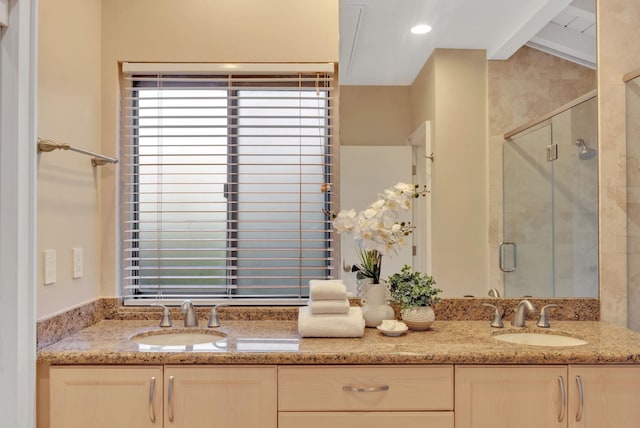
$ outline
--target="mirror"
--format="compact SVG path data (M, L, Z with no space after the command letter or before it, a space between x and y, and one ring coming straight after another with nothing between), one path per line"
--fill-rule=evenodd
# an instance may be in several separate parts
M475 296L484 298L494 287L502 296L571 297L597 297L597 264L588 263L591 281L587 291L567 287L539 286L509 288L508 274L501 272L499 243L506 240L503 186L510 178L503 176L504 133L547 115L596 88L595 54L595 0L552 2L529 1L517 11L490 10L496 2L487 1L480 6L464 1L448 2L440 16L432 21L445 26L454 14L466 8L477 16L491 15L502 22L483 21L479 26L538 25L536 32L507 40L494 33L495 39L482 41L486 54L479 45L479 30L474 44L464 44L461 25L447 27L447 32L438 27L426 36L438 41L427 43L428 58L419 58L417 68L408 82L400 79L401 72L393 71L404 66L402 51L415 49L416 43L406 30L416 17L425 16L424 2L406 2L393 13L386 11L393 19L377 20L376 8L388 6L386 1L357 2L341 0L341 143L345 146L406 146L406 140L423 120L431 120L431 142L435 156L431 199L434 210L431 227L433 231L433 274L447 297ZM597 236L589 233L588 256L581 250L564 244L564 258L597 260ZM578 159L578 148L573 140L571 145L561 148L561 155ZM546 9L546 17L537 12L541 3L554 3L555 10ZM372 53L383 54L388 48L393 55L376 63ZM376 24L377 33L367 38L369 25ZM408 17L400 30L397 23L408 9ZM391 78L385 84L378 75L385 70ZM597 141L584 139L588 148L597 146ZM460 38L447 44L445 34ZM573 231L578 240L586 238L577 229ZM348 22L357 23L355 27L343 29ZM457 22L469 22L461 14ZM532 258L533 265L543 262ZM478 60L477 52L482 52L483 58ZM557 268L566 275L566 268ZM540 147L546 154L546 144Z

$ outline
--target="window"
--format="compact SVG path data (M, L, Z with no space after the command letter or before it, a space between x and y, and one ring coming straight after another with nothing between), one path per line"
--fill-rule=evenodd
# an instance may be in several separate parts
M333 160L332 73L325 64L313 71L280 69L275 72L265 72L260 65L235 65L233 74L219 72L224 66L195 64L196 73L183 64L123 64L124 85L122 113L123 131L121 149L121 237L124 293L128 302L140 303L149 300L179 301L185 298L213 300L242 299L244 303L298 302L308 296L308 280L331 277L333 232L325 212L332 209Z

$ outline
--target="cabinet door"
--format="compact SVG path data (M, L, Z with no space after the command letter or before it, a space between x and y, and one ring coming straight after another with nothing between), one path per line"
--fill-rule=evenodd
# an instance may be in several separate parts
M454 428L453 412L280 412L278 428L377 428L401 427L406 428Z
M504 428L536 428L567 427L566 401L563 397L561 383L563 383L566 392L567 366L542 366L530 367L508 366L457 366L455 380L455 419L457 428L476 428L481 427Z
M632 427L640 425L640 367L634 366L607 367L599 366L569 366L569 373L569 424L570 428ZM582 387L582 395L579 386L580 382Z
M276 368L269 366L255 367L221 366L211 367L165 366L165 427L196 428L214 426L218 428L275 428L277 423L277 401Z
M138 428L153 427L162 427L162 366L115 366L111 367L97 366L55 366L50 368L50 428L99 428L132 427Z

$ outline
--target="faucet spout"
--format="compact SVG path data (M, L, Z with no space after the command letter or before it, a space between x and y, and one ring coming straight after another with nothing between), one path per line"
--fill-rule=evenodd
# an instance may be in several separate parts
M181 310L184 315L185 313L184 322L184 327L198 327L198 322L194 307L190 300L186 300L182 303Z
M532 303L528 300L522 300L517 305L511 325L515 327L524 327L525 325L526 317L525 310L531 313L535 313L536 310Z

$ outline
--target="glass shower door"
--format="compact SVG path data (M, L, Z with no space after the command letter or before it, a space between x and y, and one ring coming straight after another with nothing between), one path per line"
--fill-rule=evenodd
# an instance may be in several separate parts
M500 266L504 273L505 297L517 297L524 296L543 297L554 296L553 239L553 162L547 161L547 146L551 144L552 127L550 123L504 143L503 148L504 164L504 196L503 241L500 246Z
M557 144L558 158L553 163L553 211L554 245L554 297L598 297L598 217L597 128L595 119L597 115L597 99L593 98L553 117L552 122L552 141Z

